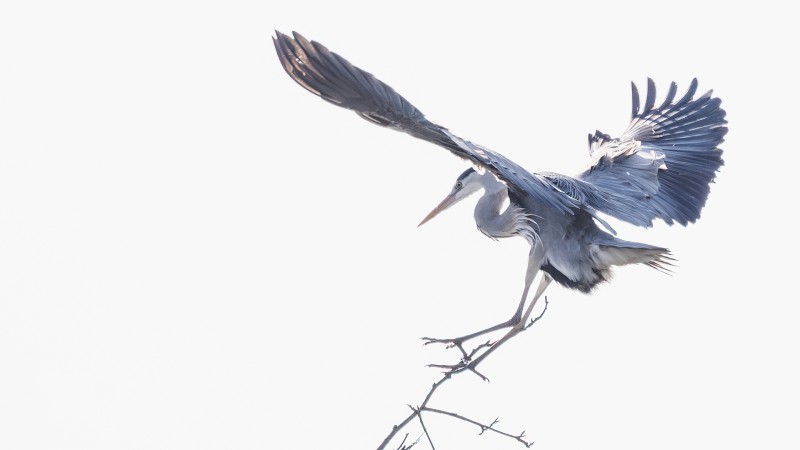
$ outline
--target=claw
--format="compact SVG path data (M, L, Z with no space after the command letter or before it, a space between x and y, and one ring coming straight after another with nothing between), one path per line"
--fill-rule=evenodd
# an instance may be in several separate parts
M423 345L436 344L445 344L445 349L457 348L461 351L463 359L469 359L470 357L467 353L463 347L463 340L458 338L454 339L443 339L424 337L421 339L425 341Z
M457 339L445 339L426 337L422 337L421 340L425 341L422 345L437 344L447 344L445 348L451 348L458 344L463 342Z
M466 364L463 360L459 363L454 365L440 364L429 364L425 366L431 368L443 369L450 373L454 373L463 370L467 367L467 362Z

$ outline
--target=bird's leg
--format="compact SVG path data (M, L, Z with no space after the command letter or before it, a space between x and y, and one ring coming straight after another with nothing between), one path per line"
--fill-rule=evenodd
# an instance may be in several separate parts
M519 322L513 326L509 332L495 343L490 346L487 350L468 364L465 368L474 371L477 366L481 362L498 347L525 329L530 316L537 301L552 281L550 276L544 272L537 289L529 306L524 315Z
M517 326L523 329L529 325L527 323L535 306L537 301L543 293L553 280L551 276L544 272L536 292L529 306L524 315L520 321Z
M423 337L424 345L435 343L440 343L447 344L448 347L458 347L466 361L470 360L472 355L467 353L464 349L462 343L491 332L502 329L517 326L524 321L522 313L526 302L530 287L533 281L538 273L544 258L544 250L540 241L537 241L530 252L523 293L519 304L514 314L510 319L506 321L479 331L455 338L446 339L442 339ZM525 315L525 317L529 316L533 303L532 303ZM534 304L537 297L534 297Z

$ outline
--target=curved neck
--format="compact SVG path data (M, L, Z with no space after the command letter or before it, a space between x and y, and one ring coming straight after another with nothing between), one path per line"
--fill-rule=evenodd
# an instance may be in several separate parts
M490 190L486 189L484 193L479 199L475 208L475 215L476 221L480 215L480 217L488 218L500 215L503 205L508 198L508 194L506 189L504 186L502 189Z
M474 213L476 224L481 231L491 237L497 238L513 236L516 228L513 213L514 208L507 208L501 213L504 204L508 199L508 192L506 186L502 183L496 180L494 176L487 173L483 178L484 195L477 202Z

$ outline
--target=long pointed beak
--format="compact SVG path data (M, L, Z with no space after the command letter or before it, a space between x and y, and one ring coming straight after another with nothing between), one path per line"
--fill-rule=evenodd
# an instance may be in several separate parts
M433 218L441 212L453 205L456 201L455 195L451 194L443 199L440 204L435 208L419 223L418 227L421 226Z

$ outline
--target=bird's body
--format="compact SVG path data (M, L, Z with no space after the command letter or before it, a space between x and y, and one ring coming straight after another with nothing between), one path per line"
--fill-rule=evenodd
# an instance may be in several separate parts
M612 266L636 263L646 263L657 267L669 259L667 249L650 245L622 240L601 229L590 214L577 208L570 214L561 213L549 215L547 206L531 197L520 197L511 192L491 172L480 174L473 169L468 169L458 179L456 184L474 183L485 191L476 204L474 215L477 228L488 237L496 239L518 236L525 238L533 247L537 241L543 242L545 254L541 269L561 285L587 293L599 283L610 280ZM551 242L559 245L546 245Z
M727 131L724 110L710 92L696 98L697 80L693 80L685 95L676 100L677 86L673 82L660 106L655 105L655 84L649 79L644 105L640 105L638 90L633 85L633 105L630 125L618 139L598 131L589 135L590 162L586 169L574 176L544 172L532 173L498 153L458 137L445 128L427 120L420 111L386 84L316 42L310 42L297 33L292 37L277 32L275 47L286 72L305 89L338 106L352 110L370 122L401 131L443 147L475 165L459 176L449 195L421 223L479 190L485 191L477 203L474 217L479 230L491 238L524 237L531 246L522 299L514 315L510 320L476 333L447 341L457 343L499 328L512 327L516 330L529 316L536 301L551 281L587 293L599 283L609 280L612 266L641 263L663 270L672 260L666 248L621 240L598 212L635 225L649 227L655 219L686 225L697 220L708 196L709 186L723 162L719 147ZM527 309L523 314L530 286L541 269L544 273Z

